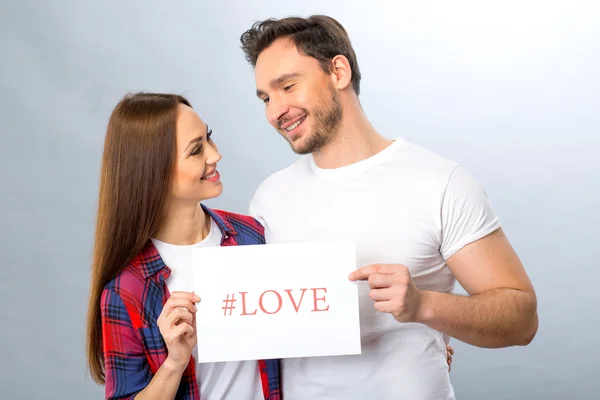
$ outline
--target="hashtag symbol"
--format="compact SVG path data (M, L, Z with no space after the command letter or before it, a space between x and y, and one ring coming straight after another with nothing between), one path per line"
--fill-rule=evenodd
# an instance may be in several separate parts
M225 300L223 300L224 306L221 308L224 310L224 314L226 317L228 311L229 311L229 315L232 315L232 310L236 308L234 304L236 300L235 299L235 295L231 293L231 299L229 294L227 294L227 296Z

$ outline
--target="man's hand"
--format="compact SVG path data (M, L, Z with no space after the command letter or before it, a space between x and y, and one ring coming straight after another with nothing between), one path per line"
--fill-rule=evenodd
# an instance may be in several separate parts
M422 292L413 283L408 268L400 264L376 264L358 269L349 275L350 281L368 281L371 289L369 295L375 302L374 306L378 311L392 314L397 321L402 322L419 322L420 318ZM452 358L454 351L450 345L447 345L446 350L447 360L449 371L451 370Z
M353 272L348 276L351 281L367 280L371 289L369 295L375 302L375 307L378 311L392 314L397 321L402 322L417 322L419 319L419 314L421 306L421 292L413 283L408 268L400 264L374 264L359 269Z
M451 371L452 357L454 353L454 351L452 347L448 344L447 347L446 352L447 350L447 362L449 367L448 369L449 373Z

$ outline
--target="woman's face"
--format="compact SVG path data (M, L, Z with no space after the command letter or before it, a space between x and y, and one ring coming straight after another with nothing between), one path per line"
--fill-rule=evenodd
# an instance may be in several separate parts
M217 168L217 162L221 160L221 156L215 144L210 137L211 133L207 126L199 117L193 109L180 103L178 113L176 131L176 154L172 195L173 200L194 203L219 196L222 192L223 188Z

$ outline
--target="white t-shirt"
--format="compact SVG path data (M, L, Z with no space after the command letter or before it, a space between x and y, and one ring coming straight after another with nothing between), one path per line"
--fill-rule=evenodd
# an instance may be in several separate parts
M399 263L407 266L417 288L451 293L456 280L444 261L467 244L488 234L501 226L489 203L484 192L471 176L459 165L403 140L397 138L393 144L374 156L354 164L336 169L319 169L310 154L290 166L270 176L258 188L250 204L250 214L264 224L267 243L277 243L348 238L356 242L358 267L376 263ZM369 295L368 282L358 282L362 354L351 356L317 357L282 360L282 385L286 400L325 399L348 400L368 399L389 400L441 400L454 399L454 392L449 378L445 346L449 338L423 324L397 322L390 314L377 312Z
M204 400L237 400L241 399L264 400L258 365L258 361L243 361L239 362L228 362L196 364L196 374L200 391L200 397ZM192 248L197 247L219 246L222 236L217 224L211 218L211 230L204 240L193 245L175 245L151 239L164 262L172 271L166 283L170 293L177 291L193 291ZM197 359L197 346L195 346L192 355Z

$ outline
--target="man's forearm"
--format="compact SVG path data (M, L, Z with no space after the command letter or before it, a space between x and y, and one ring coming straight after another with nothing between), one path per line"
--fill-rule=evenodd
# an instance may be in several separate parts
M527 291L501 288L487 291L472 296L465 296L428 291L422 291L420 311L417 316L417 321L457 339L472 345L487 348L497 348L518 345L527 345L534 337L538 326L536 294Z

